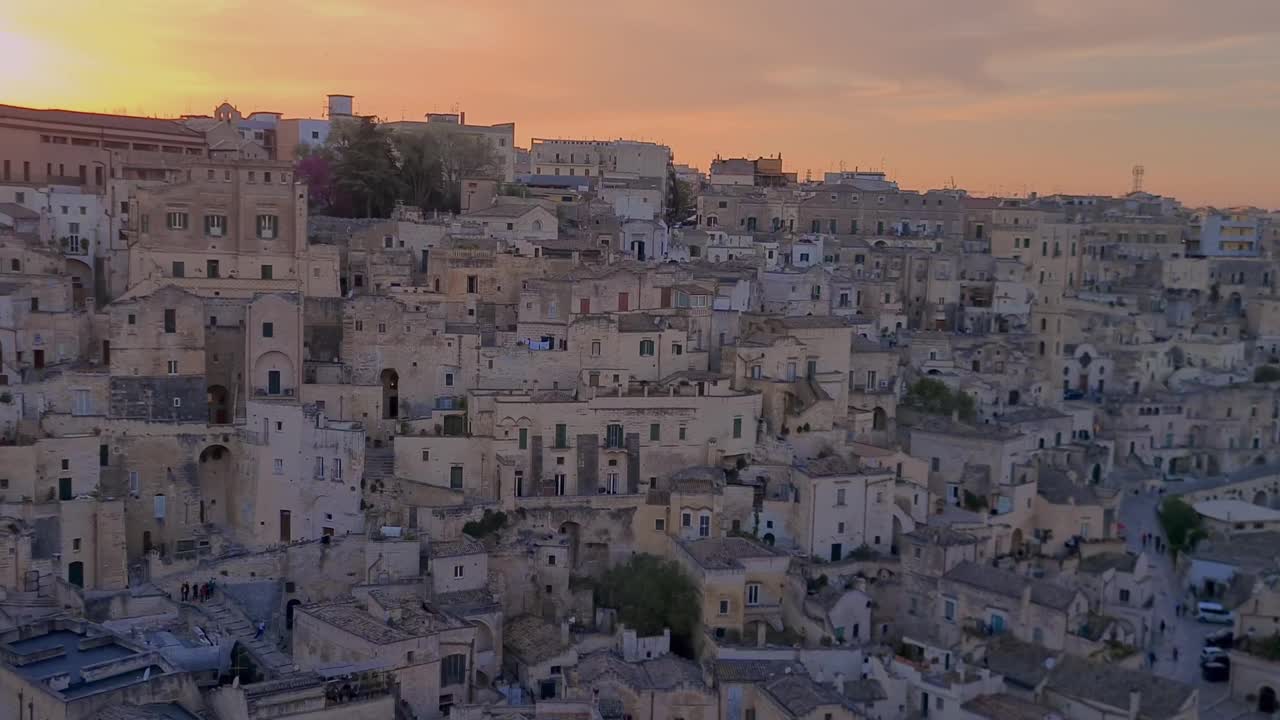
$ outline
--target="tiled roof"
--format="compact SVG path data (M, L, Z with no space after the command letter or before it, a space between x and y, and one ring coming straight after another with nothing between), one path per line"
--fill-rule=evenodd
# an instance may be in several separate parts
M846 706L846 698L829 685L817 683L807 675L793 673L775 677L764 684L765 692L794 717L803 717L823 706Z
M1008 571L970 561L965 561L960 563L944 575L944 579L968 585L1009 598L1016 599L1021 597L1024 588L1030 586L1032 603L1064 611L1076 597L1077 592L1046 581L1027 578Z
M712 538L682 543L682 547L702 568L710 570L719 569L732 569L742 567L740 559L771 558L785 556L781 551L740 537L727 537L725 538Z
M202 135L173 120L109 114L92 113L57 109L41 109L27 108L9 105L0 105L0 119L10 119L86 126L92 128L103 128L126 131L170 134L189 141L202 139Z
M775 676L784 674L789 667L794 672L803 672L802 667L792 661L778 660L717 660L715 664L715 675L720 682L733 683L759 683Z
M1196 691L1193 686L1138 670L1134 670L1111 664L1094 664L1069 655L1064 655L1050 674L1045 689L1073 698L1083 698L1124 710L1128 710L1130 692L1136 690L1140 695L1138 718L1142 720L1162 720L1175 716Z
M533 615L522 615L509 620L505 625L503 631L503 646L529 664L535 664L559 655L569 649L570 645L562 640L560 627Z

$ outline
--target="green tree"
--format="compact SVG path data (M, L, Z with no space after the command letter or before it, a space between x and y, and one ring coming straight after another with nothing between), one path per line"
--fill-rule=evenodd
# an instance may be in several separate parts
M1273 365L1265 365L1260 367L1255 371L1254 378L1254 382L1263 383L1268 383L1280 380L1280 367Z
M961 420L970 421L976 416L976 407L972 397L961 391L953 391L940 381L925 377L913 384L904 399L904 404L921 412L940 415L950 415L957 410Z
M696 192L691 184L677 179L672 168L668 176L668 190L666 202L666 222L672 227L696 214Z
M620 621L642 635L660 634L664 628L671 628L673 649L689 655L692 650L692 635L700 620L698 593L692 581L684 572L678 563L645 553L631 556L625 564L613 568L606 572L595 585L596 606L618 609Z
M425 211L444 208L447 194L444 182L442 151L437 133L423 131L398 133L392 139L399 165L401 199L407 204L416 206Z
M349 197L353 211L359 209L363 217L388 217L400 193L399 172L389 130L378 125L374 118L345 119L334 122L329 138L329 143L333 156L332 172L335 188Z
M1207 536L1202 527L1202 519L1190 504L1179 498L1166 498L1160 506L1158 516L1169 545L1175 554L1179 552L1193 550L1197 542Z
M462 184L463 180L481 178L502 179L503 175L500 158L495 147L487 138L446 130L439 134L440 158L447 209L454 211L460 210Z

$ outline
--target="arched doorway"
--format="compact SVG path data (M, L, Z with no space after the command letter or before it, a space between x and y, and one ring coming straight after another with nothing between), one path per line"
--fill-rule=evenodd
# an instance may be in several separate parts
M1018 405L1020 401L1020 392L1017 390L1011 390L1008 395L1008 405Z
M876 406L873 411L873 419L872 429L875 431L882 431L887 429L887 413L882 407Z
M208 387L207 392L207 399L209 414L209 420L210 424L226 424L230 422L228 408L228 393L226 387L219 385L213 385Z
M1277 709L1277 697L1276 692L1271 686L1263 686L1259 692L1258 697L1258 711L1262 713L1274 713Z
M382 371L380 377L383 395L383 419L393 419L399 417L398 392L398 374L394 369L388 368Z
M288 601L286 608L286 628L291 630L294 625L294 616L296 607L301 604L301 601L295 598Z
M1267 492L1259 490L1254 494L1252 502L1255 505L1265 507L1267 506Z
M229 448L219 444L206 447L199 454L197 468L197 479L200 495L199 521L203 524L215 523L220 524L227 522L228 502L230 488L233 478L233 459Z
M1101 482L1102 472L1100 464L1095 464L1092 469L1091 474L1092 482L1096 484Z
M767 545L771 547L775 545L775 536L771 533L767 533L762 537L762 541Z
M68 568L67 581L71 584L81 588L84 588L84 567L83 562L79 561L69 563Z

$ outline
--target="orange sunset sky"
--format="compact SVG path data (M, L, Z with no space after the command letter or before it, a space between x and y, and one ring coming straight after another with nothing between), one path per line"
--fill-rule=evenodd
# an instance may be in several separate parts
M1148 191L1175 195L1188 203L1280 205L1280 0L650 0L531 0L444 2L433 0L64 0L56 5L0 0L0 103L157 115L208 113L225 98L241 109L320 117L326 92L355 94L357 111L395 120L460 107L472 123L515 121L522 146L532 137L631 137L665 142L681 161L705 170L714 155L783 154L787 169L815 174L840 167L883 167L910 188L940 187L954 181L974 193L1126 192L1134 163L1145 164Z

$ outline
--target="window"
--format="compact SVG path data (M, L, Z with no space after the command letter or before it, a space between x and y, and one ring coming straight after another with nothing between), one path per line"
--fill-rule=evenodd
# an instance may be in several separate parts
M466 656L463 654L453 654L443 658L441 662L441 686L463 684L466 680Z
M751 583L746 586L746 604L749 606L755 606L760 604L760 585L756 583Z
M204 227L205 235L212 237L221 237L226 233L227 221L227 216L219 214L209 214L204 216Z
M283 459L279 458L275 458L273 461L273 474L278 475L283 475L284 469L283 463Z
M932 457L930 463L931 463L930 468L932 472L940 472L940 458L936 457Z
M270 214L259 214L256 219L257 234L259 238L266 240L274 239L277 235L278 231L278 216Z
M687 431L687 427L682 425L678 429L678 439L682 441L686 440Z
M647 340L641 340L639 348L639 352L640 356L653 356L655 353L655 345L654 341L645 339Z
M649 440L652 442L656 442L660 441L660 423L651 423L649 429Z
M343 464L341 458L333 458L331 462L331 479L335 481L341 481L343 478Z
M261 265L260 278L265 280L269 280L273 279L273 265Z
M85 389L75 389L73 392L73 410L72 414L77 416L92 415L90 390Z
M567 448L567 424L556 424L554 434L554 445L553 447L561 449Z
M623 439L624 430L622 424L610 424L606 426L606 447L611 448L623 448Z
M722 598L719 602L719 615L727 615L729 612L729 601Z
M456 579L460 579L464 577L465 567L464 565L458 564L453 567L453 577Z
M681 523L682 527L692 527L692 517L691 513L686 512L682 514L681 519Z
M567 483L567 476L563 473L556 473L554 477L555 487L557 496L562 496L566 495Z
M177 278L181 278L185 277L185 263L181 261L174 261L172 264L172 277Z
M556 566L556 556L553 554L548 554L547 559L547 565L552 567Z
M262 322L262 337L266 338L270 338L274 336L274 328L272 322Z
M63 501L71 500L73 496L72 483L72 478L59 478L59 499Z
M447 372L445 375L445 385L451 387L454 385L454 374L451 372Z
M167 362L167 371L169 375L178 375L178 362L175 360L171 360Z
M665 531L665 519L661 518L657 518L655 521L655 531Z
M153 498L153 515L156 520L164 521L166 515L166 497L162 494L156 494Z
M591 346L591 357L599 357L601 354L601 345L600 341L592 341Z
M1127 589L1119 589L1119 599L1121 602L1128 603L1130 600L1130 591Z
M313 478L317 480L323 480L325 476L325 462L323 457L317 457L314 458Z
M944 618L949 621L955 621L956 605L955 600L948 599L944 603Z
M838 488L836 492L836 497L835 506L842 506L846 505L846 489L842 488Z
M189 218L188 213L184 211L169 211L166 216L166 220L167 228L171 230L185 230L188 228Z
M739 440L742 436L743 417L735 417L733 420L733 426L732 437Z
M452 489L459 490L463 488L463 466L459 465L455 465L450 467L450 488Z
M206 276L209 278L220 278L220 266L218 260L206 260Z
M167 334L171 334L176 333L176 309L164 309L164 332ZM133 321L134 316L130 314L130 324L134 324Z
M710 521L711 519L709 515L701 515L699 518L699 526L698 533L699 537L709 537L710 531Z
M140 476L138 471L134 470L130 470L128 474L129 492L134 495L138 494L140 490Z
M74 538L72 544L72 549L77 552L81 550L81 538Z

